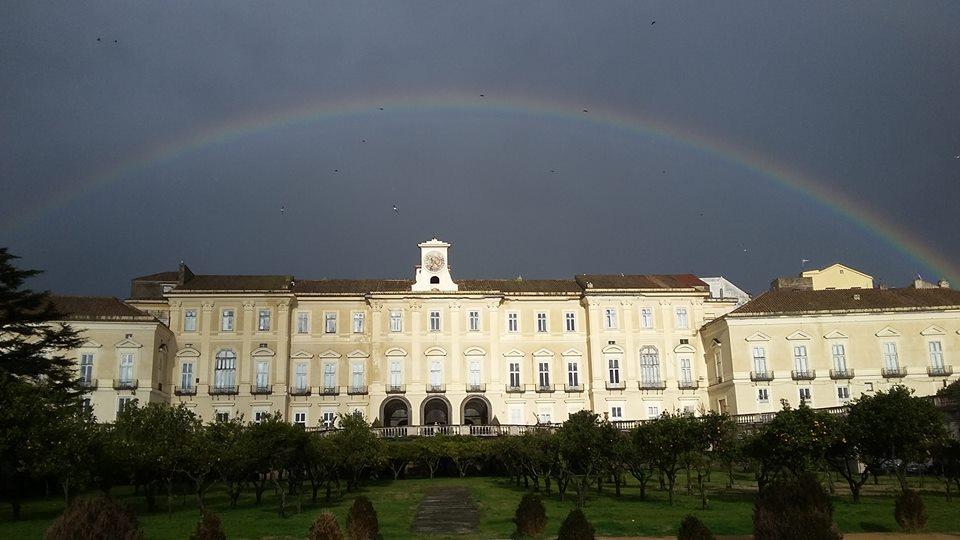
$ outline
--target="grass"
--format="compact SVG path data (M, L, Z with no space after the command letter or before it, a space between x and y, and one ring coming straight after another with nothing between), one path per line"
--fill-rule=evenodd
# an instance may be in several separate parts
M311 506L306 496L301 514L294 507L286 519L277 517L276 499L268 491L261 506L256 505L252 494L244 493L237 508L230 509L225 493L215 489L208 496L208 507L220 515L228 538L304 538L313 520L321 511L328 510L335 514L342 527L353 498L361 494L369 497L377 511L382 534L385 539L414 537L410 529L417 506L425 491L431 487L462 485L470 488L480 510L480 529L477 534L457 536L464 539L508 538L513 529L512 516L524 490L503 478L473 477L464 479L456 478L419 479L374 482L330 505ZM673 505L668 504L666 492L657 490L655 485L648 486L648 500L640 501L636 485L624 487L622 498L613 496L613 486L606 486L602 495L593 491L584 511L600 535L613 536L649 535L654 536L674 535L683 516L691 512L701 518L715 534L747 534L751 533L754 486L750 474L738 475L734 490L725 490L723 475L715 474L709 489L709 507L701 511L698 496L687 493L681 476ZM836 483L835 518L842 532L899 532L893 517L893 480L885 477L879 486L868 485L860 504L852 504L844 486ZM161 510L147 514L144 499L134 495L130 488L115 489L114 495L130 504L136 512L148 539L188 539L199 517L194 498L188 494L174 496L172 513L167 514L164 497L159 500ZM63 503L58 497L26 501L21 521L12 521L8 504L0 510L0 538L40 538L48 525L62 511ZM942 483L928 477L923 494L929 517L926 532L960 532L960 520L955 519L960 499L948 503L943 494ZM573 503L572 491L566 502L560 502L555 495L543 497L548 517L547 533L554 536Z

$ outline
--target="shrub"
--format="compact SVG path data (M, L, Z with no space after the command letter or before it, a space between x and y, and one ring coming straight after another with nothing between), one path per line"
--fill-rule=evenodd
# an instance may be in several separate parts
M813 474L805 474L798 477L782 478L766 486L758 495L755 502L753 519L755 540L800 540L804 539L817 540L838 540L842 537L832 520L833 508L829 497Z
M538 536L544 531L546 524L546 512L540 497L532 493L527 493L522 498L516 510L514 521L516 528L514 535L515 538L520 538L526 536L533 537Z
M226 536L222 529L220 518L215 513L204 510L200 521L199 521L195 530L191 536L191 540L225 540Z
M322 512L312 525L309 532L308 540L343 540L343 535L335 516L329 512Z
M358 496L348 512L346 520L346 531L348 540L375 540L379 538L379 528L377 514L370 501L365 496Z
M561 525L558 535L558 540L594 540L595 529L583 513L579 508L572 509Z
M927 519L927 515L924 502L917 490L907 489L897 496L895 500L895 518L898 524L906 531L915 531L921 529L926 525Z
M133 513L124 505L108 497L100 495L79 498L69 505L45 532L44 538L48 540L67 538L74 540L143 540L143 534Z
M714 536L711 532L701 520L692 514L684 517L679 528L677 536L678 540L714 540Z

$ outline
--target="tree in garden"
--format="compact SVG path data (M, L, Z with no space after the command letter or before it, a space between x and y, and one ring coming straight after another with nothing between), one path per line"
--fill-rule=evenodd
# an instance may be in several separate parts
M942 414L930 400L913 396L913 391L903 386L896 386L885 392L880 390L873 395L864 395L851 406L847 418L847 430L858 451L860 460L873 471L879 471L884 464L893 464L902 490L907 490L906 467L909 462L925 462L939 442L947 436Z
M418 459L418 448L415 443L403 440L394 440L385 443L384 457L393 474L394 480L398 480L404 472L407 466Z
M202 516L190 538L192 540L225 540L226 536L222 528L222 524L220 518L214 513L206 510L202 510Z
M702 443L702 432L698 420L690 414L674 415L667 413L652 421L650 430L648 443L652 446L653 460L657 468L664 476L667 483L669 502L673 503L677 474L685 465L685 458L689 453L698 449Z
M262 419L257 423L251 424L246 433L250 446L252 470L255 478L255 494L258 505L262 500L262 495L268 484L272 486L277 493L279 517L285 517L288 498L295 483L291 483L291 473L296 474L298 445L294 439L302 429L284 421L280 412L278 411Z
M656 469L655 462L655 449L652 442L653 423L648 422L637 425L630 433L630 447L624 450L628 452L625 462L627 469L638 482L640 490L640 500L646 500L646 488L649 481L653 476Z
M755 501L753 519L755 540L838 540L842 537L833 521L833 507L829 497L813 473L806 472L796 476L784 475L769 483L766 488L759 493Z
M251 476L253 468L253 456L252 445L256 443L247 434L248 427L241 414L227 420L210 423L206 428L208 438L209 450L213 454L212 464L215 475L225 487L231 508L236 508L244 485L247 479Z
M515 512L515 516L513 520L515 524L514 538L533 537L539 536L545 528L547 519L546 515L546 511L539 496L533 493L526 493L523 496Z
M924 502L919 492L911 489L906 489L897 495L895 502L895 518L898 524L906 531L917 531L925 527L927 520L927 515Z
M604 433L601 429L599 416L590 411L582 410L571 415L556 432L558 448L559 466L573 484L578 496L577 506L582 507L586 501L586 495L591 485L597 481L598 475L603 472L606 448L604 444Z
M23 288L26 280L40 273L34 270L18 270L13 263L17 257L0 247L0 495L11 503L14 519L19 517L22 491L53 456L43 455L49 449L70 453L76 450L56 449L58 441L52 438L52 428L63 422L73 422L73 416L81 412L79 397L82 391L73 361L66 353L82 344L82 338L68 325L57 322L63 319L63 315L57 312L48 293Z
M757 464L757 480L759 489L763 490L768 483L775 479L784 471L797 477L802 473L816 470L824 458L831 434L829 418L824 415L828 413L819 412L802 403L796 410L785 403L783 409L777 413L773 420L760 428L745 441L744 453Z
M952 485L960 492L960 441L950 438L942 441L934 450L934 462L935 470L939 470L945 484L945 491L947 500L951 502L953 494L952 491Z
M312 502L316 505L319 487L325 487L325 500L329 503L332 499L332 488L336 486L338 498L341 493L341 472L343 468L344 457L337 445L335 437L314 437L309 438L307 450L309 457L307 465L307 472L312 488Z
M458 435L440 438L443 452L453 462L457 469L460 477L464 477L468 469L475 467L478 465L483 455L482 441L477 437Z
M445 435L437 435L435 436L418 438L414 443L417 450L417 460L428 469L430 479L434 478L442 460L445 456L445 445L444 441Z
M359 484L360 479L367 470L379 466L384 454L383 441L372 432L369 425L361 415L357 414L340 415L341 429L331 436L343 458L343 466L346 476L348 489L355 489Z
M144 536L133 513L124 505L104 495L77 497L49 527L44 534L45 540L58 540L66 538L74 540L141 540Z
M347 515L346 522L347 538L350 540L374 540L380 538L377 514L370 501L365 496L358 496L349 510Z
M714 540L714 536L712 533L700 519L693 515L689 514L683 518L677 536L678 540Z
M534 490L539 491L542 479L549 495L549 480L556 465L555 452L556 438L548 429L530 429L518 437L517 450L523 473L532 480Z
M580 508L575 508L570 511L560 527L557 540L594 540L595 536L595 530Z
M335 516L329 512L323 512L317 518L311 526L308 536L308 540L343 540L343 535Z

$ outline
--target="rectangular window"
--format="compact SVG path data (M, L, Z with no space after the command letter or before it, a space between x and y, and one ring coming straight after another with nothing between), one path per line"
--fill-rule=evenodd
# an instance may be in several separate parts
M82 399L81 400L81 407L82 411L87 412L91 412L92 410L92 402L91 398L84 398Z
M514 425L520 425L523 421L523 409L522 405L511 405L509 411L510 419L510 423Z
M221 315L221 331L233 331L235 326L235 314L234 310L230 309L223 309Z
M308 363L297 363L295 367L295 374L294 385L296 389L306 389L309 387L308 374Z
M390 324L390 332L402 332L402 311L398 310L390 310L389 316Z
M335 365L331 363L325 363L324 366L324 378L323 382L324 388L328 389L332 389L336 387L336 378Z
M197 329L197 311L194 309L188 309L184 311L184 332L195 332Z
M468 385L473 386L479 386L481 383L481 364L480 360L476 359L471 359L469 363L468 374Z
M265 361L258 361L256 364L256 374L255 387L259 389L266 389L269 385L269 362Z
M322 414L322 420L321 422L324 427L331 428L335 427L336 413L332 411L324 411Z
M943 369L943 355L941 342L937 341L931 341L928 345L931 367L939 369Z
M619 384L620 380L619 360L615 358L608 358L608 382L615 384Z
M431 332L441 332L441 326L440 311L430 311L429 316L429 328Z
M121 353L119 379L123 382L132 382L134 379L134 355L131 353Z
M617 313L615 308L606 308L604 317L605 325L605 329L617 329Z
M542 409L538 414L538 423L543 424L550 424L552 420L552 416L551 412L547 409Z
M294 424L298 425L302 427L306 427L307 423L307 411L294 411Z
M811 388L799 388L799 396L801 401L808 403L812 400L811 395Z
M676 325L678 329L685 329L689 328L689 324L687 310L686 308L681 307L676 309Z
M794 346L794 362L795 370L800 373L806 373L808 370L808 360L806 347L803 345Z
M757 393L757 399L759 403L769 403L769 392L767 388L758 388Z
M520 375L520 367L519 363L515 362L511 362L509 365L509 381L510 387L515 388L519 388L521 384Z
M468 329L473 332L480 331L480 311L469 311L468 316Z
M550 375L549 362L539 362L538 365L539 386L542 388L546 388L550 386Z
M363 364L359 363L355 363L352 367L352 384L353 388L360 388L364 386L364 368Z
M576 332L576 312L565 312L565 332Z
M363 333L364 331L365 314L362 312L355 312L353 315L353 333Z
M849 387L845 386L837 386L837 393L839 403L844 403L848 402L850 398L850 394Z
M337 331L337 317L335 312L326 312L324 315L324 332L328 334L335 334Z
M641 309L641 327L645 329L651 329L654 327L653 320L653 312L652 308L646 307Z
M753 347L753 359L754 371L759 374L766 373L766 360L765 351L764 347Z
M899 365L896 344L893 342L885 342L883 346L884 366L888 369L898 369Z
M579 377L578 362L568 362L567 366L568 370L568 385L571 387L579 387Z
M719 383L723 381L722 368L722 356L721 352L718 348L714 350L714 354L715 366L717 382Z
M117 415L119 418L120 414L137 398L130 397L119 397L118 400Z
M398 387L403 384L402 371L402 365L400 360L391 360L390 366L389 381L389 385L393 387Z
M430 365L429 380L431 386L439 387L442 383L442 365L440 361L431 361Z
M219 422L225 422L229 421L229 412L227 411L216 411L215 416L216 421Z
M299 334L307 334L309 331L309 316L307 312L298 312L296 319L296 332Z
M513 333L518 332L519 328L519 322L518 317L519 317L518 313L512 312L507 314L507 331Z
M271 311L268 309L261 309L258 313L258 331L264 332L270 330L271 326Z
M615 405L610 407L610 420L623 420L623 407L619 405Z
M255 410L254 413L254 423L260 423L268 419L269 413L265 410Z
M189 362L184 362L181 367L181 377L180 382L181 388L186 389L192 389L194 384L193 367L194 369L193 363Z
M680 381L688 385L692 383L692 363L690 358L679 358L680 370Z
M834 369L839 373L846 373L846 367L845 346L842 344L835 344L831 346L832 352Z
M93 354L81 354L80 375L81 381L85 384L91 383L93 379Z
M660 415L660 407L657 405L647 405L647 419L657 419Z
M541 312L536 314L537 333L544 333L548 332L548 328L547 313Z

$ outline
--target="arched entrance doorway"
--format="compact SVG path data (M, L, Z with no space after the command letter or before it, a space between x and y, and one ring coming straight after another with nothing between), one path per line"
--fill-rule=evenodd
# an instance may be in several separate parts
M408 426L410 414L409 404L403 398L390 398L383 403L382 410L382 422L385 427L393 427Z
M462 413L463 424L468 425L488 425L490 421L489 406L485 399L481 397L470 397L464 401Z
M431 426L434 425L448 425L450 420L450 409L449 405L445 399L439 397L435 397L426 400L423 404L423 425Z

